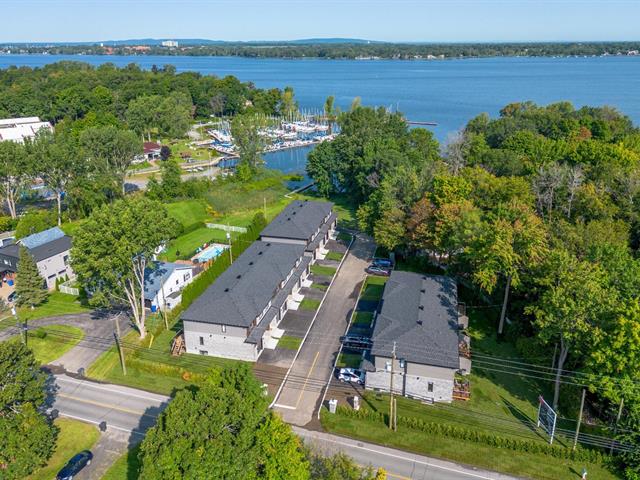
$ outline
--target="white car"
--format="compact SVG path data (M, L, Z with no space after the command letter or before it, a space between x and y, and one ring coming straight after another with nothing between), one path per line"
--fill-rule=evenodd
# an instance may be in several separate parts
M365 373L360 370L352 368L341 368L338 373L338 380L342 382L354 383L362 385L365 381Z

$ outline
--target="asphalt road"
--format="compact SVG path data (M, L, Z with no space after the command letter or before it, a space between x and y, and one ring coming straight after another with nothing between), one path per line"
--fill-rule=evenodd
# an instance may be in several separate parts
M53 405L60 415L98 425L104 421L107 426L107 433L103 435L93 451L94 457L91 467L83 471L77 480L98 478L126 447L139 442L148 428L155 424L157 417L170 401L168 397L117 385L103 384L72 378L66 375L54 375L57 388ZM510 477L405 452L319 432L294 427L294 432L323 453L331 454L341 451L354 458L357 463L363 466L382 467L387 471L389 480L515 480Z
M305 341L284 385L274 404L274 408L280 413L286 422L300 426L306 425L313 420L315 412L319 406L324 387L333 374L333 366L340 347L340 336L344 335L351 313L355 307L360 286L365 277L365 270L375 250L375 245L372 240L364 236L357 236L340 269L337 273Z
M375 469L382 468L386 471L388 480L515 480L515 478L492 472L485 471L445 461L435 459L346 438L319 432L293 427L294 432L302 438L305 442L321 452L328 455L342 452L353 458L360 466L370 466Z

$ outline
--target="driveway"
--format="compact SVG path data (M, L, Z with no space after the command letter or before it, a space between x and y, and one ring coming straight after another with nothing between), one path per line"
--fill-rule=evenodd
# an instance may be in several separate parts
M82 368L87 369L101 354L112 346L114 341L113 333L115 328L114 319L118 314L103 312L89 312L85 313L66 315L55 317L50 317L28 321L29 329L45 326L58 325L66 325L80 328L84 333L83 339L75 346L50 364L75 374ZM19 334L19 330L16 326L0 331L0 341L4 341L11 337ZM119 315L121 333L123 335L131 328L125 315Z
M365 270L375 250L375 245L371 239L365 236L357 236L321 306L314 323L287 378L274 402L274 407L282 416L285 421L302 427L312 421L320 402L324 387L333 374L333 367L340 345L339 338L345 332L351 313L355 306L358 293L365 276Z

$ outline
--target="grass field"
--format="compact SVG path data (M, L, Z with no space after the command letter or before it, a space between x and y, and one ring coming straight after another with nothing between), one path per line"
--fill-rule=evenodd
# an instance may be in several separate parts
M343 256L343 254L338 252L331 251L326 255L326 259L340 262L342 260Z
M310 270L314 275L327 276L331 277L335 274L337 269L332 267L318 265L316 264L310 267Z
M27 346L32 350L37 361L44 365L49 363L57 359L76 345L77 345L84 336L84 332L80 329L75 327L64 325L53 325L40 327L34 331L29 331ZM48 334L55 331L56 335ZM60 335L64 335L63 339ZM41 338L44 333L45 336Z
M211 229L206 227L202 227L187 233L177 238L170 243L166 251L162 254L162 258L170 262L174 261L178 258L185 258L194 253L196 249L206 243L220 243L227 244L226 232L218 229ZM238 233L232 232L232 243Z
M304 298L300 304L299 308L302 310L309 310L316 311L320 304L320 300L305 298Z
M342 353L341 352L335 367L342 368L359 368L362 358L361 354Z
M354 315L353 320L353 324L356 325L368 327L371 323L373 318L373 313L369 312L357 311Z
M113 348L102 354L88 369L87 375L97 380L106 381L144 389L164 394L170 394L176 389L184 388L190 384L200 375L205 375L213 370L218 370L237 361L207 356L184 354L178 357L170 356L170 345L175 334L175 330L165 330L152 340L151 348L148 348L151 340L150 334L144 341L140 341L138 334L132 331L123 338L123 344L146 347L142 349L125 349L126 355L127 376L122 372L117 351Z
M283 335L278 343L278 347L283 349L292 350L297 350L303 340L300 338L287 335Z
M114 463L101 478L101 480L137 480L139 477L140 462L138 456L140 450L139 445L136 445L119 458Z
M375 301L379 300L382 296L384 289L384 287L387 281L387 277L369 276L366 279L364 287L360 299L367 301Z
M82 422L65 418L59 418L55 420L55 425L59 428L59 432L55 451L46 466L40 469L28 477L27 480L50 480L54 478L59 470L64 466L71 457L83 450L87 449L91 449L99 437L99 431L95 426Z
M81 304L78 297L58 292L51 292L47 300L39 306L32 309L28 307L23 307L18 310L19 320L33 320L46 317L87 312L91 309Z
M396 433L392 433L386 425L337 415L331 415L323 408L321 419L323 427L330 432L387 446L454 461L524 477L544 480L579 479L582 468L586 466L589 473L589 479L612 480L619 478L603 466L559 459L546 455L537 455L506 450L434 435L428 435L422 432L399 428ZM393 474L393 470L387 473Z
M178 222L185 228L197 223L202 223L212 220L211 216L207 211L208 205L202 200L184 200L177 202L169 203L165 205L168 211L170 216Z

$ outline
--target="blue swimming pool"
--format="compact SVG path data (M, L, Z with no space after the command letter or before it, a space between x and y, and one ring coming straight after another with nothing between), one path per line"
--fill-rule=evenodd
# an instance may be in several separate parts
M229 246L222 244L211 244L205 249L198 253L192 260L196 263L204 263L221 255Z

